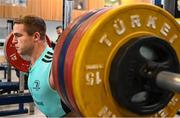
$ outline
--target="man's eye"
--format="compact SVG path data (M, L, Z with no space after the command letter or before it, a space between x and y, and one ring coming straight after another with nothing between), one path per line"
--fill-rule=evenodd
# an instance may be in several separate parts
M19 34L17 34L13 35L17 38L17 37L21 37L23 35Z

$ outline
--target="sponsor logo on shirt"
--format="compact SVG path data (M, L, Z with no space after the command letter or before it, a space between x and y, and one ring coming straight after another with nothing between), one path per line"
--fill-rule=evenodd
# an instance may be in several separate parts
M35 80L33 84L33 90L34 88L37 92L40 88L40 81L39 80Z

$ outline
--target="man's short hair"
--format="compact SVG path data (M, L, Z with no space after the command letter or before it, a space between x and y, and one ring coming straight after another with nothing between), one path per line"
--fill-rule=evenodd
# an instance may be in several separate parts
M56 30L60 28L62 29L62 26L58 26L57 25Z
M25 16L18 18L14 20L14 24L24 24L25 28L25 30L27 33L27 34L31 36L32 35L36 32L39 32L40 33L40 37L41 39L45 39L46 33L46 26L45 21L41 18L36 16L30 15L26 15L28 16Z

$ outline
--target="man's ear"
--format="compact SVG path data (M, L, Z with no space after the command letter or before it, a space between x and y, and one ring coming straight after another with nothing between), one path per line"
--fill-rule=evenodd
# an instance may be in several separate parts
M35 31L34 36L35 41L38 41L40 38L40 33L38 32L36 32Z

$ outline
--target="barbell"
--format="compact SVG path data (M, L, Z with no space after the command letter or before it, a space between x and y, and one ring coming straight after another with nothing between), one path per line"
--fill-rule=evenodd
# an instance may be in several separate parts
M152 117L171 117L175 115L180 106L180 95L178 94L180 91L180 87L179 83L180 79L179 61L180 57L180 39L179 41L180 33L179 26L174 17L164 10L156 6L145 4L138 4L134 5L130 5L113 8L104 8L86 13L74 20L64 31L55 48L52 67L53 76L57 90L62 99L70 109L78 113L83 116L114 117L122 117L126 116L131 117L139 116Z

